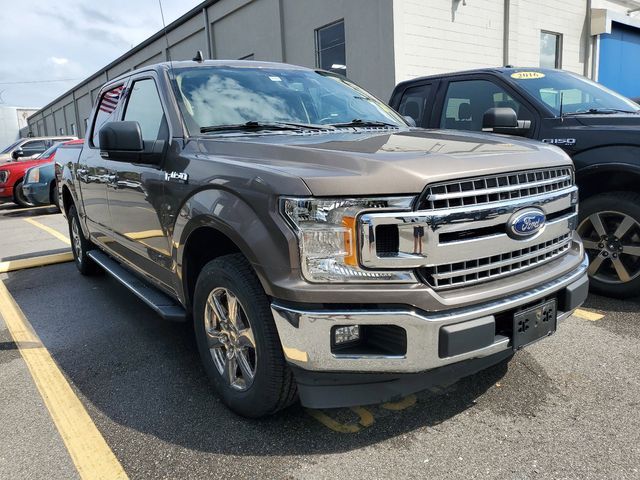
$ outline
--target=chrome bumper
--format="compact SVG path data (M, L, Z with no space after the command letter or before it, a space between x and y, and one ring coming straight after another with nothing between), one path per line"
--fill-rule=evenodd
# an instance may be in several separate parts
M512 348L508 337L496 337L494 343L484 348L445 358L439 356L439 334L441 326L489 317L547 297L581 279L587 275L588 261L587 256L574 271L527 291L487 303L450 311L431 314L424 314L411 310L306 311L279 305L276 301L272 305L272 311L286 359L293 364L310 371L388 372L408 373L425 371L469 359L484 357ZM334 354L331 350L330 337L332 327L339 325L398 325L407 331L407 350L405 355L398 356ZM559 312L558 321L571 315L573 311Z

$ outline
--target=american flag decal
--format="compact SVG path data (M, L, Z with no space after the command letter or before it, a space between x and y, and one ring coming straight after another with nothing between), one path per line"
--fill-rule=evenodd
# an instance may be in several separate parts
M117 106L119 100L124 90L124 86L119 86L105 93L102 98L100 105L99 110L108 114L110 114L114 112Z

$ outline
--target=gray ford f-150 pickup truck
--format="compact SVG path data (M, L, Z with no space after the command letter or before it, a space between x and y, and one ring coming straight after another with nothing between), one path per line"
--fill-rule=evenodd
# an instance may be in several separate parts
M581 242L575 233L578 197L571 160L558 148L531 141L479 133L460 133L413 128L392 109L346 79L333 73L280 64L238 61L167 62L137 70L109 81L102 89L90 120L84 146L63 147L57 156L60 196L69 223L75 262L83 275L106 270L166 319L193 321L197 344L207 372L224 403L242 415L256 417L275 412L299 398L306 407L332 407L381 402L435 385L443 385L508 359L520 348L553 333L560 321L584 301L587 293L587 262Z

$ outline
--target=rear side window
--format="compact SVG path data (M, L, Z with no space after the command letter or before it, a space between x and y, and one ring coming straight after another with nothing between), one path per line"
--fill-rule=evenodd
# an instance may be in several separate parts
M96 147L99 147L99 131L105 123L116 120L114 115L122 96L125 87L121 85L104 93L100 99L99 105L93 126L91 143Z
M155 83L152 79L145 79L134 82L130 93L124 117L124 121L136 121L139 123L144 141L153 141L165 137L166 123L162 106Z
M24 143L21 147L25 156L29 156L42 153L47 149L49 145L46 141L42 140L35 140Z
M409 88L404 91L398 110L401 115L413 118L417 127L427 127L428 119L424 117L426 112L431 111L427 107L427 103L431 90L431 85L429 84Z

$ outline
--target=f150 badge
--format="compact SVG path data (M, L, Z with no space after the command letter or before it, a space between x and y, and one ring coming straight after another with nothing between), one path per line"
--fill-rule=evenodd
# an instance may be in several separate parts
M574 138L549 138L547 139L542 139L541 141L545 143L556 145L574 146L576 143L576 139Z
M530 209L521 210L513 214L507 223L507 233L511 238L520 239L533 236L543 228L546 222L546 217L543 211L537 208L528 208Z
M165 172L165 181L181 182L182 183L187 184L188 182L188 174L184 172L177 172L173 171L175 172Z

